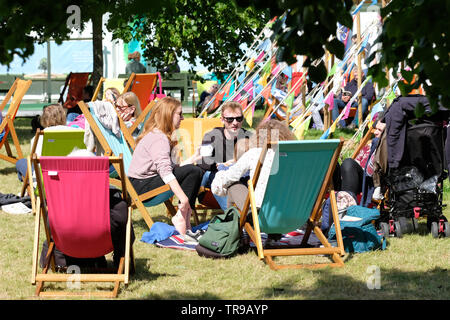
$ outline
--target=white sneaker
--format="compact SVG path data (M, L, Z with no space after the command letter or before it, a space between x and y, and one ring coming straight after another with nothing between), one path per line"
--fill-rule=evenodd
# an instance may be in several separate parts
M381 192L381 187L376 187L373 194L372 199L375 200L383 200L384 198L384 197Z

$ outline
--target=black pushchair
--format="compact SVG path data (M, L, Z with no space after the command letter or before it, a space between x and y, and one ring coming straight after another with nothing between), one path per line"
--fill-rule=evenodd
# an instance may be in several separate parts
M398 237L417 230L419 219L426 218L428 230L434 238L441 236L450 237L450 228L447 219L443 214L443 182L448 176L444 156L445 133L442 115L433 119L417 121L416 123L407 122L403 156L398 167L394 170L389 170L384 180L387 188L387 196L381 209L381 216L379 222L380 227L386 235L393 234Z

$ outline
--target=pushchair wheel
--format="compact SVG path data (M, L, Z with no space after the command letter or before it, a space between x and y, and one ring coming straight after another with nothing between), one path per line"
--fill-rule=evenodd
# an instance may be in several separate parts
M412 219L404 217L399 217L398 219L400 223L402 231L402 233L411 233L414 229L413 223Z
M439 227L437 222L435 221L434 220L431 224L431 233L433 237L434 238L438 238L439 234Z
M390 227L388 223L384 222L380 222L380 228L383 233L385 237L388 237L390 233Z
M419 219L413 218L412 217L412 222L414 230L415 231L417 231L419 227L418 220Z
M394 224L394 228L396 237L401 238L402 238L403 234L401 225L399 221L395 221Z
M449 222L445 221L447 222L444 222L444 233L445 237L450 237L450 229Z

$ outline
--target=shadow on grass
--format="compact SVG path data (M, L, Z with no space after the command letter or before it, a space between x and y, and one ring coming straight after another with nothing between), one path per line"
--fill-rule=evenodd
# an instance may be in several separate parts
M450 295L450 284L448 281L450 274L450 270L443 268L436 268L427 272L419 271L406 271L395 269L391 269L379 268L379 288L374 287L375 279L374 273L367 273L365 281L356 280L350 276L334 273L328 268L314 271L318 279L313 286L303 289L294 286L298 281L298 277L294 276L285 279L275 287L265 288L261 297L263 299L288 299L291 297L300 295L306 297L306 299L346 299L357 300L376 299L380 300L401 299L449 299Z
M170 290L168 291L167 291L163 294L150 294L142 298L144 299L157 300L218 300L222 299L221 297L211 293L205 292L198 294L193 293L181 292L174 290Z
M5 175L12 174L17 172L15 165L11 163L7 163L10 165L6 168L4 168L0 169L0 175Z

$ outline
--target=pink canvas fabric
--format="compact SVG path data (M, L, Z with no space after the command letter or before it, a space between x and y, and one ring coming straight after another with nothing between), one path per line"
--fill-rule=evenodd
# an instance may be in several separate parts
M110 229L109 184L109 162L107 157L40 157L44 186L47 200L49 221L52 236L58 249L68 256L79 258L89 258L103 256L113 250Z

